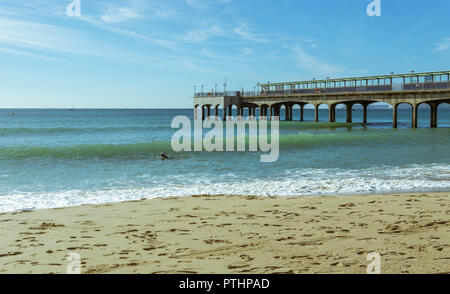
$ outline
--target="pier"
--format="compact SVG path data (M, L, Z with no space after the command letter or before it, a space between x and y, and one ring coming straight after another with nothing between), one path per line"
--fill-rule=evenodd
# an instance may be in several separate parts
M430 106L430 128L437 128L437 117L439 104L450 103L450 71L432 72L400 74L391 73L387 75L317 80L258 84L258 89L248 92L242 91L204 92L194 93L194 112L197 119L200 114L203 119L213 115L220 118L218 110L222 109L222 116L224 120L233 116L233 107L237 108L236 115L241 118L246 112L249 117L256 117L258 113L260 119L265 119L269 120L273 117L279 117L282 110L286 121L293 121L293 107L297 105L300 107L300 116L297 121L304 121L304 110L306 105L312 105L315 110L315 122L319 122L319 107L327 104L329 111L328 122L336 122L336 107L341 104L346 107L346 123L353 123L352 110L354 105L361 105L363 113L363 123L367 123L368 111L368 106L373 103L382 102L389 104L393 111L393 127L398 128L398 106L405 103L412 107L412 128L418 128L418 109L423 103Z

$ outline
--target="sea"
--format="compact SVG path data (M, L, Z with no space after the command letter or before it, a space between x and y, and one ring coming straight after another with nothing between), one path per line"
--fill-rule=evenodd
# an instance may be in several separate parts
M319 123L314 123L314 109L305 109L305 121L280 122L279 130L280 142L279 159L271 163L261 162L260 152L173 152L170 139L178 129L171 129L172 119L181 115L193 119L193 109L0 109L0 212L40 209L175 196L206 195L230 195L288 196L333 195L442 191L450 191L450 109L440 107L438 114L439 128L430 129L430 111L424 107L419 110L419 129L411 129L411 109L399 109L399 129L392 129L392 109L369 109L368 124L362 124L362 110L353 110L353 124L345 123L346 114L344 109L337 109L337 123L328 123L328 109L320 109ZM164 151L172 160L161 160L158 155ZM294 120L299 120L299 109L294 109Z

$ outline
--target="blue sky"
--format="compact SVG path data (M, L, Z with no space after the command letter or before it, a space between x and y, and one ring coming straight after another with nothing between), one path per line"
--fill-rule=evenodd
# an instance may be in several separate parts
M450 70L450 0L382 0L381 17L369 17L366 12L369 0L279 0L275 1L263 0L81 0L81 17L67 16L66 8L70 1L62 0L0 0L0 107L87 108L189 108L192 104L193 84L210 90L217 83L222 90L224 78L228 78L228 89L253 89L257 82L303 80L318 78L381 74L396 72Z

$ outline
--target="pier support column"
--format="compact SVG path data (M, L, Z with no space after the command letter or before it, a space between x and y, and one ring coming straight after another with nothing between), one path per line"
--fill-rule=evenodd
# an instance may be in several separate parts
M315 105L315 122L319 122L319 106L321 105Z
M242 107L239 107L237 108L236 117L239 121L240 119L243 115L243 109Z
M285 105L285 121L289 121L289 106L287 105Z
M278 116L279 117L280 116L281 106L277 106L279 107L275 107L274 110L274 116Z
M394 104L396 105L393 105L393 128L398 128L398 104Z
M223 108L222 119L224 121L226 121L226 108L225 107Z
M214 112L215 120L218 120L219 114L219 106L218 105L214 107Z
M417 128L418 126L418 105L414 104L412 107L412 128Z
M232 117L233 116L232 109L232 105L229 105L228 108L228 117Z
M263 106L261 106L260 109L260 119L263 120L267 120L267 108Z
M199 119L197 118L198 112L198 106L196 107L194 107L194 120L195 120Z
M228 106L225 106L224 104L222 116L223 117L223 121L226 121L227 119L227 112Z
M368 104L364 104L362 105L363 107L363 124L367 124L367 116Z
M206 106L207 108L207 117L209 118L211 115L211 106L210 105Z
M329 121L330 123L334 123L336 121L335 116L336 105L329 105Z
M201 109L201 113L202 121L206 120L205 119L205 106L202 106Z
M437 128L437 117L438 107L438 103L429 103L431 112L430 115L431 116L430 121L430 127L433 128Z
M346 121L348 123L352 123L352 106L354 105L350 104L346 104L346 112L347 116Z
M293 121L293 105L290 105L289 108L289 120L292 121Z
M300 106L300 121L303 122L304 120L304 106L306 105L302 104Z

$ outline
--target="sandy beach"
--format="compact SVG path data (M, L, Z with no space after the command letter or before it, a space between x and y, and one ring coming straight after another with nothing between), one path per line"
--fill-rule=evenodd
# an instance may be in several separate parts
M75 252L81 256L82 273L326 273L365 273L368 264L367 257L368 252L377 252L382 256L381 273L450 273L450 193L403 194L326 197L269 197L227 196L197 196L182 198L165 198L119 203L8 213L0 214L0 273L47 273L64 274L69 263L66 259L68 253Z

